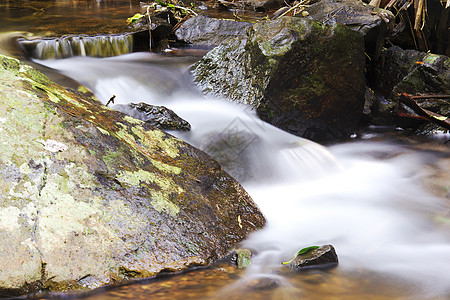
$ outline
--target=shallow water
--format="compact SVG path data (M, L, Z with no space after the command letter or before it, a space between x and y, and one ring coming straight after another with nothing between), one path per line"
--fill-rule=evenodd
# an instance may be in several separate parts
M152 281L147 284L130 285L91 296L92 299L112 299L156 297L160 299L202 298L211 299L292 299L302 297L309 299L381 299L385 298L426 299L444 299L450 297L450 246L449 163L450 155L449 146L440 141L423 148L419 142L382 133L372 132L352 141L326 148L304 139L290 135L258 119L251 109L222 100L202 97L193 87L188 71L189 64L199 58L194 55L136 53L112 58L76 58L40 62L77 80L89 87L103 103L116 94L116 104L140 102L167 106L191 123L192 132L173 134L210 153L233 175L238 178L261 209L268 221L266 228L251 235L242 245L256 252L249 269L241 271L226 265ZM280 265L289 259L300 249L308 245L333 244L338 254L340 263L338 268L326 271L311 271L292 274ZM432 187L434 194L423 187L425 183ZM239 144L232 142L235 137L242 137ZM223 142L217 147L217 139Z

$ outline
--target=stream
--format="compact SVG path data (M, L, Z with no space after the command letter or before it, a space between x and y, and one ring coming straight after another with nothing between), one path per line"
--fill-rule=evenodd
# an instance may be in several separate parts
M240 182L258 205L268 221L265 228L253 234L241 245L256 252L248 269L241 270L226 262L218 262L212 266L174 275L167 275L113 288L104 288L88 294L67 294L54 296L89 299L296 299L448 299L450 295L450 205L448 186L450 163L450 153L445 142L449 135L433 139L407 138L400 130L393 128L370 128L347 142L325 147L282 131L260 120L250 108L221 99L205 97L196 90L189 73L189 66L201 57L203 50L180 49L161 54L133 53L105 58L79 56L62 59L33 59L33 62L69 77L89 88L101 102L106 103L112 95L116 95L115 105L139 102L167 106L191 124L191 132L169 132L177 137L205 151L218 160L224 168ZM298 250L307 246L333 244L339 257L339 267L329 270L312 270L295 273L289 271L280 263L290 260Z

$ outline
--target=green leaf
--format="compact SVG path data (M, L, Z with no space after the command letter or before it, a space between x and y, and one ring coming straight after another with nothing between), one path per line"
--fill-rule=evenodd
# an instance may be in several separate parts
M297 252L296 256L300 255L305 254L311 251L319 248L319 246L309 246L311 247L307 247L302 249Z
M444 121L448 118L444 116L436 117L438 116L433 116L433 118L434 118L441 121Z
M127 18L127 24L130 24L135 22L145 16L139 13L136 13L135 15L129 18Z
M156 2L160 5L164 7L167 7L169 5L159 0L155 0L155 2Z
M303 248L296 253L295 257L290 260L291 261L286 262L282 262L283 266L284 265L291 263L296 257L300 255L305 254L313 250L320 248L319 246L311 246Z

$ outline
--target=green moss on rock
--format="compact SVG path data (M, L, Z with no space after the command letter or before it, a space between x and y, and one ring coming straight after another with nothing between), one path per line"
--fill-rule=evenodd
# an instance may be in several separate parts
M207 155L187 144L163 132L101 105L97 100L77 95L51 82L38 72L14 59L0 56L0 139L2 143L0 150L0 251L7 259L0 260L0 296L11 296L45 289L53 291L89 289L138 277L152 276L165 269L179 271L193 264L206 264L226 254L229 248L244 238L252 231L264 225L264 218L246 192ZM235 221L238 215L242 219L241 226ZM49 145L63 145L60 149Z

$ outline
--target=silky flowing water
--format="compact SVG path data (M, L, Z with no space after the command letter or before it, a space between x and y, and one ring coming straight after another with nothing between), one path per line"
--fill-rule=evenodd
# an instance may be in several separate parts
M72 298L98 299L384 299L448 299L450 295L450 205L448 186L450 178L450 153L446 135L442 140L426 141L405 137L399 131L371 129L348 142L326 147L286 133L258 119L255 113L247 107L229 102L225 99L206 98L195 89L188 68L201 55L192 50L161 54L137 53L108 58L76 57L66 59L34 61L83 83L104 103L115 94L115 105L139 102L166 106L191 123L192 130L186 133L176 132L170 133L213 155L224 168L239 180L258 205L268 220L267 226L249 237L242 245L255 253L250 266L246 270L241 270L226 262L180 274L162 276L119 287L98 290L89 294L69 294ZM339 257L339 267L329 270L314 270L293 273L280 263L290 260L299 249L307 246L333 244Z

